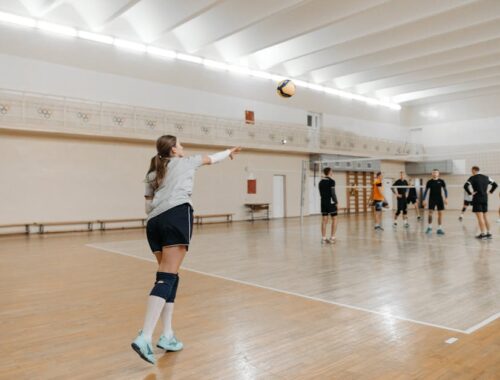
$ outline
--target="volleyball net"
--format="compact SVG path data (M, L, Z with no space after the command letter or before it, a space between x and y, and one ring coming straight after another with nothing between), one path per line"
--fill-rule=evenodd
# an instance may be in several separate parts
M338 202L339 213L363 213L372 211L371 202L373 195L376 173L382 172L382 186L379 188L388 204L388 209L396 209L397 205L398 194L408 199L415 197L415 203L409 203L409 209L413 208L415 204L422 209L427 181L431 179L433 169L439 169L439 177L445 182L446 190L441 193L447 198L447 209L459 210L463 208L465 201L470 201L471 197L465 192L464 185L471 174L466 160L436 160L408 162L404 162L395 157L377 157L357 158L337 156L324 160L310 160L302 162L301 179L301 198L300 213L301 217L310 215L321 214L321 201L319 187L319 182L325 177L324 170L329 167L332 171L332 177L335 182L335 191ZM489 210L497 213L500 206L499 188L495 193L489 196ZM500 173L484 173L500 184Z

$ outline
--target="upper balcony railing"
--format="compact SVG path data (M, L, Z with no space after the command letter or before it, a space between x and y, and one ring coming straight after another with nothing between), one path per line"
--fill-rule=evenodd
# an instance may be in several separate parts
M366 137L325 126L319 130L300 125L261 121L250 125L241 120L131 106L6 90L0 90L0 127L5 128L64 133L155 140L160 134L176 134L183 142L196 144L226 146L240 145L247 148L286 151L333 154L346 154L383 157L399 156L403 159L410 156L418 157L424 153L422 146L405 142Z

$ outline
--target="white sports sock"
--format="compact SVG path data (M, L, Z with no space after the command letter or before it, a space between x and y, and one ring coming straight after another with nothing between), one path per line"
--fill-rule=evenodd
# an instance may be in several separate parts
M432 229L432 225L430 223L428 226L428 229Z
M147 308L144 323L143 330L142 328L143 336L147 339L145 340L151 341L154 330L163 309L166 303L164 299L160 297L154 296L149 296L148 299Z
M442 229L442 226L440 225L439 224L438 229Z
M171 339L173 337L172 320L174 309L174 303L166 303L162 313L163 329L163 334L167 339Z

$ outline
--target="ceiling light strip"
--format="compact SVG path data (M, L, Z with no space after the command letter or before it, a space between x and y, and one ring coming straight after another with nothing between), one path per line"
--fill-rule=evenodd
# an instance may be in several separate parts
M223 62L207 59L192 55L179 53L173 51L113 37L106 35L88 32L61 25L19 16L10 13L0 12L0 22L26 27L37 27L38 29L62 35L74 37L78 37L83 39L115 46L121 48L138 52L146 52L154 56L172 59L176 58L180 60L205 66L206 68L226 71L240 75L247 75L259 78L271 80L278 82L285 79L291 79L297 87L301 87L347 99L359 101L368 104L382 106L395 110L401 110L401 105L390 101L378 99L344 91L329 87L259 70L253 70L246 67L228 64Z

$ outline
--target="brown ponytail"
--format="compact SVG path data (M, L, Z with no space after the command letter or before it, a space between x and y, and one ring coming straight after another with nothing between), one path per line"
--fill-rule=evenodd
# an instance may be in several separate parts
M172 148L176 146L177 142L177 137L170 135L164 135L157 139L156 146L158 154L154 158L154 164L156 172L156 177L153 183L153 187L155 191L159 188L162 182L166 175L167 171L167 166L172 156Z

